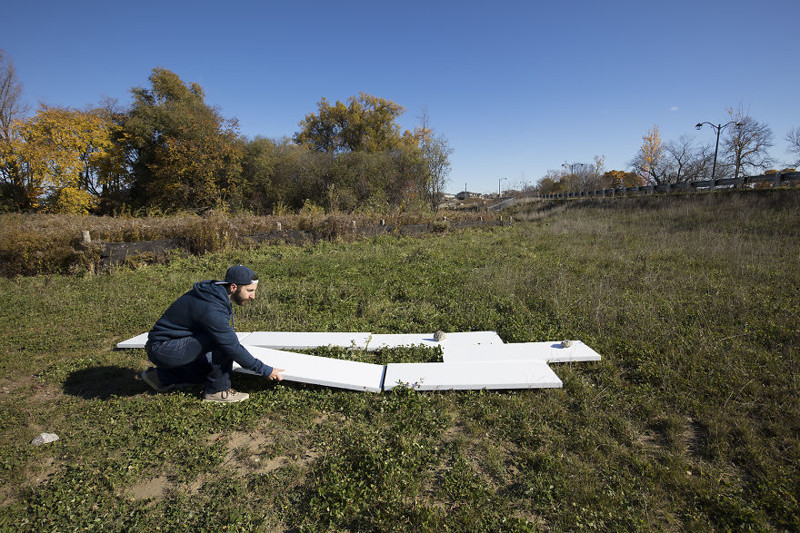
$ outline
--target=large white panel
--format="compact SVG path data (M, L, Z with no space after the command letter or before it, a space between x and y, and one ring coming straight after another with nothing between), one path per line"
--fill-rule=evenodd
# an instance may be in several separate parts
M449 355L452 351L457 353L466 350L481 350L491 346L502 345L503 341L495 331L481 331L479 332L461 332L447 333L445 337L440 343L443 353L443 359L446 363L449 359Z
M117 349L123 349L144 348L147 341L148 333L150 332L146 332L132 338L119 342L116 346Z
M435 341L433 333L427 333L425 334L371 334L367 348L368 350L373 351L384 348L394 348L406 346L410 346L423 345L431 347L439 346L439 342Z
M362 391L388 390L401 383L421 390L550 388L563 386L561 381L546 364L558 362L600 361L602 356L580 341L574 341L566 349L558 342L514 343L507 344L493 331L447 333L441 341L435 341L433 334L372 334L361 332L237 332L240 341L255 356L271 366L285 369L283 375L285 380ZM375 350L384 347L389 348L413 345L442 346L444 363L393 363L386 366L281 351L273 348L304 349L327 346ZM117 344L117 348L144 348L148 333L144 333ZM235 364L235 370L246 372Z
M242 343L247 346L254 346L279 349L305 349L328 346L348 348L364 349L369 341L370 333L366 332L268 332L258 331L249 335Z
M376 350L382 348L393 348L405 346L420 345L432 347L441 346L444 354L451 349L470 348L498 344L503 342L495 331L476 331L474 332L458 332L446 333L442 340L436 341L433 333L417 334L373 334L369 340L368 350Z
M504 361L498 362L424 363L393 363L387 365L384 381L384 390L389 390L399 385L416 388L418 390L442 390L501 389L556 388L563 386L561 381L544 361Z
M123 349L144 348L147 341L149 332L145 332L130 339L121 342L116 345L116 348ZM236 332L240 342L245 338L251 334L250 332Z
M547 360L548 363L570 362L582 362L601 361L601 355L581 341L572 341L571 346L566 348L561 346L561 342L525 343L520 343L514 346L513 350L517 350L523 352L527 350L527 345L545 345L549 354ZM537 348L533 346L533 352Z
M382 384L385 367L381 365L322 357L277 350L255 346L246 346L249 352L264 363L273 367L285 369L282 374L283 380L361 391L381 392ZM234 370L249 373L253 373L241 368L238 364L234 364Z
M444 362L504 361L517 360L526 361L537 360L551 363L562 362L572 362L601 361L601 356L581 341L572 341L571 346L566 348L561 346L561 342L538 342L483 345L479 347L459 346L447 350L444 355Z

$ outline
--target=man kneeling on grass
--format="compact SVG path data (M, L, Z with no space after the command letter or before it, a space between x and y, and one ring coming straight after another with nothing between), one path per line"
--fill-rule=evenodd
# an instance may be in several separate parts
M141 372L141 379L158 392L168 392L182 385L205 384L204 401L228 403L245 401L250 395L231 389L231 374L234 361L243 367L272 380L281 381L281 369L270 367L252 356L240 343L233 327L232 303L243 305L254 298L259 277L249 268L240 264L228 269L224 281L204 281L195 283L192 289L174 302L157 322L149 333L146 348L148 359L157 366ZM210 361L207 355L210 351Z

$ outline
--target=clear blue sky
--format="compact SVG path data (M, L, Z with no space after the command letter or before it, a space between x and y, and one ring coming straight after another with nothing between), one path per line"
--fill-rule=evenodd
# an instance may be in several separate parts
M151 68L163 67L204 88L207 103L217 106L226 118L237 118L245 136L290 137L323 96L332 102L365 92L394 101L407 109L399 121L403 129L413 129L425 108L435 130L446 137L454 150L448 191L496 192L501 177L504 189L537 182L549 169L560 169L563 163L591 162L595 155L605 155L607 169L627 169L648 130L658 124L664 141L675 140L683 134L711 144L715 135L710 128L697 132L693 126L700 121L727 122L726 108L742 104L755 119L770 125L776 137L772 155L781 164L789 159L784 138L789 129L800 125L800 0L545 1L345 1L173 2L57 1L6 2L0 44L13 60L28 103L34 111L38 103L83 107L110 97L127 106L131 86L147 86Z

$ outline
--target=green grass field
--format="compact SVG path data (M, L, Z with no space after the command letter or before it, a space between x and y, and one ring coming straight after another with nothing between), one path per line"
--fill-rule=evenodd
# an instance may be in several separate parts
M0 281L0 529L27 531L99 530L378 531L752 530L765 531L800 530L800 190L752 192L539 205L514 215L515 225L419 238L384 237L356 242L232 250L98 275L17 277ZM135 375L148 366L143 350L113 351L115 343L148 330L166 307L197 280L221 277L228 265L240 262L254 267L261 279L256 302L236 311L237 330L371 331L378 333L496 330L506 342L581 339L603 356L603 362L551 365L564 383L563 390L357 393L234 376L234 386L251 394L249 402L230 406L206 405L191 391L156 396ZM415 348L372 354L320 349L324 355L383 361L425 361L438 357L428 349ZM40 432L58 433L60 441L37 447L29 443Z

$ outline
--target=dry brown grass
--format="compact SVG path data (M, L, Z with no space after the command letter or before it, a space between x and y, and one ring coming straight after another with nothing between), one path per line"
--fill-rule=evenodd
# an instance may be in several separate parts
M346 238L352 234L353 223L357 228L376 227L383 223L390 226L421 224L441 225L445 215L449 221L478 219L480 214L463 212L429 213L396 211L381 215L352 214L337 212L327 214L319 210L304 210L297 214L260 216L246 214L228 215L211 211L202 215L184 214L164 217L156 216L134 217L130 216L108 217L44 214L0 214L0 275L7 277L43 274L85 272L98 263L101 250L97 243L127 243L166 239L178 239L190 253L199 254L218 251L242 243L249 236L281 231L299 230L313 233L319 238L331 240ZM82 231L89 231L94 246L85 246L82 242Z

